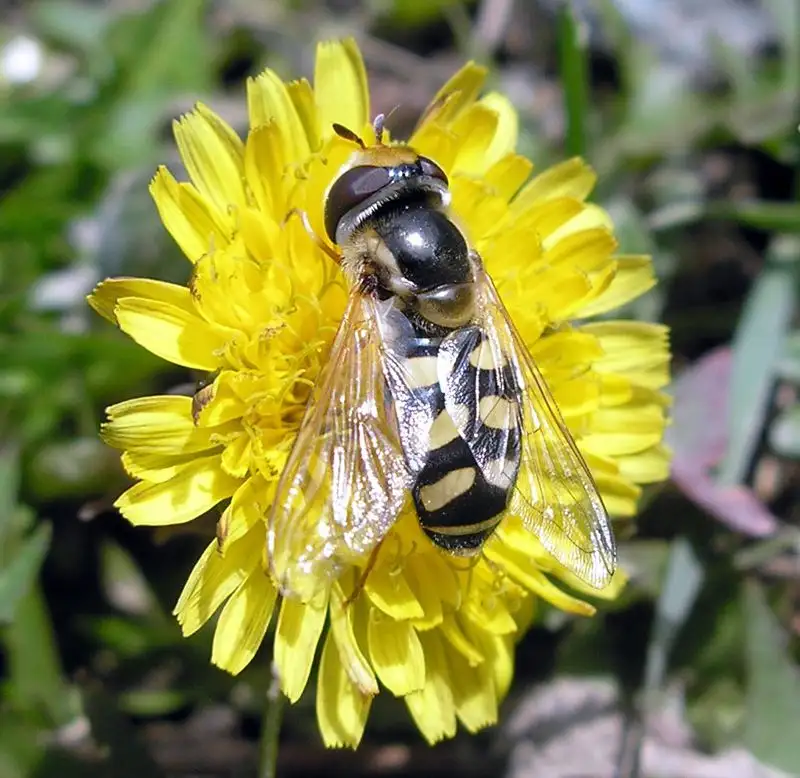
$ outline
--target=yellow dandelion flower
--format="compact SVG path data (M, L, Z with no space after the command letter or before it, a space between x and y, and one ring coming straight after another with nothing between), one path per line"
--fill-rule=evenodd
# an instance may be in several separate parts
M103 437L122 452L123 464L136 482L115 504L134 525L177 525L221 505L218 532L192 571L174 611L185 635L191 635L217 613L211 662L234 674L250 663L272 624L274 660L284 694L293 702L304 692L320 645L317 714L323 741L330 746L357 746L374 696L383 688L403 699L422 734L430 742L453 736L459 721L470 732L492 724L512 680L514 641L532 620L539 597L571 613L590 615L594 607L565 590L613 599L625 581L620 573L598 592L557 561L514 515L506 518L470 566L439 549L423 532L412 507L405 507L371 559L356 557L298 598L281 598L265 558L270 510L310 396L328 359L348 298L348 280L319 244L325 239L324 194L354 150L353 141L333 131L336 123L374 144L365 69L355 43L347 41L319 45L313 87L306 79L285 84L270 70L247 83L250 128L245 141L203 104L175 124L175 136L191 182L179 182L161 167L150 188L163 222L193 266L188 286L123 277L102 282L89 299L93 307L146 349L176 365L209 373L209 383L192 397L152 395L109 407ZM498 93L480 97L484 70L469 63L445 85L408 145L443 168L450 182L452 213L481 257L593 475L609 513L617 518L634 515L641 485L666 478L669 456L663 445L669 355L666 329L657 325L590 317L605 314L648 290L655 282L648 257L616 255L611 223L602 209L586 202L595 175L580 159L570 160L531 177L532 163L514 152L518 121L512 105ZM286 218L296 210L308 219Z

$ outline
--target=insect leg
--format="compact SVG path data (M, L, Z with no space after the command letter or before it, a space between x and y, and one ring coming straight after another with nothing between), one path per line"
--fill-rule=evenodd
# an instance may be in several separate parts
M318 236L310 222L306 212L298 208L294 207L287 213L282 222L282 226L286 225L292 216L296 216L300 218L306 231L319 248L337 264L341 264L342 259L341 254L334 249Z
M353 590L344 603L344 607L348 607L356 600L365 587L368 577L372 571L376 563L378 555L383 544L382 539L374 548L371 552L366 565Z

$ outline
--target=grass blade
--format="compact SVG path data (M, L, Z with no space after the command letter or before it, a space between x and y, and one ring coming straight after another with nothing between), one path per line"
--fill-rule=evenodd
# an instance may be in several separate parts
M565 151L571 156L587 156L587 121L589 102L586 32L585 25L576 16L571 3L566 3L559 13L558 31L559 64L563 84L566 125Z

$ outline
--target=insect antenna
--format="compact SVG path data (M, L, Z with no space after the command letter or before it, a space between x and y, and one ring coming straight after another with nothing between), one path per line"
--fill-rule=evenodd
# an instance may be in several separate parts
M340 124L334 122L332 125L334 132L343 139L356 143L361 148L365 150L366 146L364 142L355 132Z
M376 144L380 145L384 145L384 136L386 123L399 107L399 104L393 107L387 114L381 113L376 115L373 121L373 129L376 140Z

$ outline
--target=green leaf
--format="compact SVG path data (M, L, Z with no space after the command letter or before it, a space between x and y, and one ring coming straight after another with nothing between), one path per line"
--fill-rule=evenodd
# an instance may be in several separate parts
M800 383L800 332L795 331L786 337L783 353L776 367L776 372L780 377L790 381Z
M186 706L190 702L190 698L185 690L177 689L139 689L124 692L118 696L118 703L121 711L135 716L152 718L168 716L175 713Z
M28 778L37 774L42 775L37 770L43 758L42 740L45 736L42 727L17 711L2 709L0 713L0 775L4 778Z
M620 559L623 567L630 576L632 582L637 589L653 599L657 598L662 591L664 578L670 556L670 546L666 540L638 539L620 544ZM623 599L631 587L628 587L623 593Z
M788 233L800 233L800 203L789 202L750 201L748 202L733 202L717 203L709 205L707 215L714 218L732 219L749 226L769 231Z
M43 37L74 52L86 53L101 48L111 16L110 9L101 5L94 5L84 2L75 2L71 0L48 0L31 4L32 22L35 30Z
M45 443L36 453L30 464L30 476L34 484L33 489L39 499L52 499L72 496L77 497L89 494L101 494L119 471L117 456L95 436L86 436Z
M565 143L565 151L570 156L587 156L587 119L589 111L587 36L586 26L576 16L571 3L565 3L559 13L558 26L558 45L560 69L563 87L565 113L567 124Z
M794 95L795 102L799 99L800 91L800 4L795 0L764 0L764 5L774 19L776 32L781 42L782 54L783 88L789 94Z
M180 2L161 2L153 4L148 12L126 15L119 20L111 31L109 45L116 55L119 78L112 88L113 100L104 113L107 125L100 137L94 139L93 148L98 160L108 168L118 170L160 157L158 135L166 109L175 95L189 95L195 97L210 90L213 83L213 60L210 35L206 23L207 0L180 0Z
M800 406L795 405L780 413L771 426L769 436L770 443L777 453L792 458L800 458Z
M739 737L744 719L744 693L739 684L728 675L714 679L696 698L690 700L688 708L689 721L706 745L710 745L716 750L720 750L729 745Z
M742 56L738 48L716 35L711 35L709 42L712 59L720 72L728 78L734 95L736 99L744 99L757 93L761 86L758 69L754 67L752 58Z
M416 27L425 25L443 17L448 8L463 0L428 0L424 3L417 0L394 0L388 4L387 15L393 24L406 27Z
M67 726L80 716L80 707L72 688L64 680L53 627L45 600L37 583L28 591L18 605L14 621L4 629L4 639L8 681L6 692L11 703L18 708L38 713L44 726Z
M744 742L754 755L763 761L794 774L800 770L800 744L794 724L800 721L800 675L787 650L786 637L767 603L761 584L751 580L746 586L744 600L747 618L746 643L745 647L748 682Z
M209 32L206 27L207 0L182 0L178 2L157 2L145 13L137 12L120 18L112 32L112 41L119 55L119 65L125 72L124 97L129 98L157 94L174 94L182 91L195 92L207 90L212 82L212 63Z
M773 240L768 253L767 263L751 289L734 338L732 371L728 413L728 437L726 454L719 471L719 482L730 485L742 482L746 475L763 429L774 380L774 371L784 347L784 339L791 322L795 307L796 281L793 264L783 261L779 240Z
M0 573L0 624L9 624L13 619L19 604L35 583L50 544L52 529L49 523L39 525L33 533L16 548L13 559Z
M619 245L619 252L623 254L653 254L657 249L656 245L644 216L634 203L628 198L619 197L609 201L604 204L614 223L614 233Z
M668 560L665 578L662 589L656 604L653 629L648 647L645 669L644 687L646 695L651 695L659 690L663 685L669 656L678 634L689 616L696 599L704 578L704 570L692 547L685 538L677 538L673 543Z
M20 475L18 452L13 448L0 449L0 562L4 557L3 551L8 547L13 527L14 514L16 509Z

